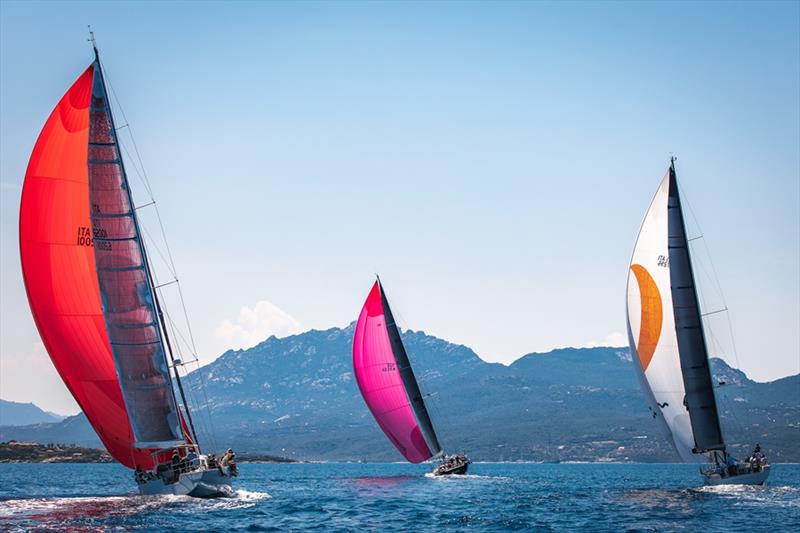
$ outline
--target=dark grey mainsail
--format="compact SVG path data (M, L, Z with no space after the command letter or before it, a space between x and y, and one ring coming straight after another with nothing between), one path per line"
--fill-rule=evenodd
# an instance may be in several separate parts
M159 323L161 316L127 178L122 160L99 58L95 61L90 113L88 165L91 221L95 262L108 338L126 408L137 448L166 448L181 444L185 441L179 413L170 376L166 350Z
M683 403L688 410L695 442L694 454L716 450L725 450L713 387L704 332L685 228L685 223L678 188L673 160L670 169L668 208L668 234L669 264L674 316L680 362L686 395Z
M386 323L386 328L393 354L400 374L412 407L429 448L434 455L440 454L442 450L427 409L421 392L410 362L400 336L398 329L382 286L378 279L382 305Z

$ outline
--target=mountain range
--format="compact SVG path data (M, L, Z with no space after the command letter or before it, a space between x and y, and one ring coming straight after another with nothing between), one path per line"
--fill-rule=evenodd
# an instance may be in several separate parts
M4 400L0 399L0 426L12 425L11 426L59 422L66 417L45 411L41 409L32 403L22 403Z
M679 460L648 411L626 347L569 348L525 355L509 366L482 361L471 349L410 329L402 335L443 447L450 452L465 451L475 460L580 461L674 461ZM221 449L229 446L246 453L263 453L309 460L399 461L403 459L378 428L361 397L353 377L351 358L352 326L311 331L283 338L271 337L250 349L227 351L211 363L189 374L184 380L200 439L208 448ZM716 389L724 432L732 453L744 457L758 441L773 461L800 461L800 374L765 383L754 382L719 358L710 360L715 383L725 383ZM0 440L10 439L100 445L82 414L60 422L0 428Z

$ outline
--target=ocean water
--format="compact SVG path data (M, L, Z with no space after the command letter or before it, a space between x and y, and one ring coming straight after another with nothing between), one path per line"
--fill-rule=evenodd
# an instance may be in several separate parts
M115 464L0 464L0 530L81 531L201 531L472 531L687 531L691 532L770 531L774 533L800 530L800 465L774 465L768 487L733 486L713 488L702 487L697 468L691 465L597 464L472 464L470 476L433 479L426 465L392 464L242 464L234 497L212 500L170 496L146 497L136 496L132 473Z

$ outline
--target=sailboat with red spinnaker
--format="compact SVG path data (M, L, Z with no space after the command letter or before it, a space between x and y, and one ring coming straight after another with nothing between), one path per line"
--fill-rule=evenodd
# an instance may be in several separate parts
M33 149L26 172L20 206L19 233L21 264L27 295L35 323L52 362L109 453L123 465L133 470L141 494L169 494L211 497L231 494L231 479L238 474L230 449L219 463L213 456L202 454L173 354L162 309L126 174L101 62L95 45L95 59L67 91L48 118ZM178 403L175 384L182 400Z

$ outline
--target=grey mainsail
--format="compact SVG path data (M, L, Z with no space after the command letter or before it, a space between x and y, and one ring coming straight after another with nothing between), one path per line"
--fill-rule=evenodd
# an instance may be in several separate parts
M694 453L725 449L720 424L709 364L707 348L685 228L685 224L673 161L670 167L670 176L668 206L668 236L669 266L675 326L680 358L680 363L686 396L684 404L688 410L695 443Z
M119 381L137 448L169 448L185 441L170 375L164 343L159 323L156 298L129 186L122 159L100 64L98 59L94 66L96 74L93 81L90 115L88 169L89 173L90 206L95 262L106 328Z

